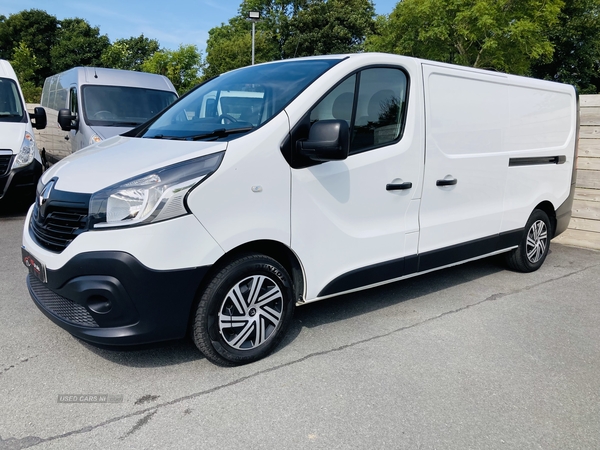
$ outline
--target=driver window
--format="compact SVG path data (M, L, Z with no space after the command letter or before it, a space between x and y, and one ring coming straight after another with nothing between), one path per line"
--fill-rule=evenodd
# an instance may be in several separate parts
M350 126L353 109L354 96L356 81L356 74L345 80L331 92L311 111L310 118L310 123L320 120L335 119L346 120Z
M401 134L405 109L407 82L406 74L399 69L387 68L374 68L365 70L349 77L336 87L310 111L310 124L318 120L335 119L347 121L350 127L350 154L358 153L392 143L398 140ZM358 80L358 95L354 94Z
M351 153L355 153L394 142L399 138L403 121L404 107L406 91L406 75L400 69L382 68L375 68L362 71L360 77L358 101L356 108L356 117L352 131Z

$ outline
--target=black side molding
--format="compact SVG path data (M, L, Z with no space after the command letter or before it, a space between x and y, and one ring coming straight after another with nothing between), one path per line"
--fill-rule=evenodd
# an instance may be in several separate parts
M509 167L518 166L540 165L551 164L564 164L566 161L566 155L557 155L555 156L533 157L509 158Z
M491 236L421 254L412 255L352 270L335 278L319 292L318 297L333 295L367 286L442 267L517 246L524 235L524 229L516 229Z

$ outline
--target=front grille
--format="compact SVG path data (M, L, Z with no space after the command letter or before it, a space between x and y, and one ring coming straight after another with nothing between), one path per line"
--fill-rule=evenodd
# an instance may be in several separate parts
M60 252L66 248L74 238L83 232L87 229L87 216L88 212L86 208L81 208L58 206L53 206L51 210L47 212L45 217L41 217L38 205L36 203L30 223L30 229L35 240L43 247L51 251Z
M36 278L28 274L28 283L31 293L35 298L44 308L65 321L81 326L95 328L100 327L85 307L63 297L53 292L47 288L45 284L40 281Z
M8 171L9 170L12 157L12 155L0 155L0 176L5 175Z

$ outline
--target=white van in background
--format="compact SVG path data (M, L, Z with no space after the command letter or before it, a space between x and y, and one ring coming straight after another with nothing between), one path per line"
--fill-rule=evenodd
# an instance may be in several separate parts
M38 186L39 201L29 210L23 233L23 261L30 271L27 283L34 302L51 320L80 338L97 343L123 345L185 337L190 330L199 349L214 363L229 365L252 362L270 353L282 338L291 321L295 306L395 281L503 252L510 267L523 273L537 270L546 259L551 239L567 228L574 193L578 103L573 86L388 54L367 53L293 59L242 68L219 76L201 85L153 119L123 135L103 141L65 159L45 172Z
M0 199L7 197L9 193L18 196L30 196L32 201L38 180L42 172L42 167L40 154L36 145L33 128L42 129L46 126L46 116L43 108L36 107L33 114L28 114L24 98L14 70L8 61L0 59Z
M39 134L40 147L45 158L50 163L54 163L66 156L85 147L122 133L145 122L177 99L177 93L169 79L161 75L113 69L86 67L77 67L45 79L40 105L45 108L51 126Z

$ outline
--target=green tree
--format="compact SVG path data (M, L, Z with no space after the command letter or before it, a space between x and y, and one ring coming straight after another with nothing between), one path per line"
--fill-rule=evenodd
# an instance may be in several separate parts
M53 75L51 62L50 49L56 44L58 21L56 17L38 9L31 9L12 14L8 18L0 15L0 58L11 60L15 49L22 44L36 57L37 70L33 81L38 86L42 85L46 77Z
M227 23L210 30L207 48L205 78L213 76L251 63L251 22L246 19L250 11L259 11L262 17L256 24L255 49L255 59L256 63L299 56L354 52L362 50L365 36L373 31L374 25L374 7L371 0L245 0L240 6L238 14Z
M286 44L291 35L292 26L291 23L298 15L300 11L308 7L312 0L244 0L240 6L237 18L243 20L247 25L247 30L250 30L251 26L248 20L246 20L250 11L259 11L261 19L256 24L256 28L261 31L269 44L269 49L263 49L263 53L271 55L267 60L282 59L291 57L285 52Z
M550 29L549 38L554 47L554 54L551 61L543 63L538 63L533 66L532 74L537 77L575 85L582 94L592 94L600 91L600 0L566 0L565 5L558 16L559 20Z
M371 0L315 0L299 12L290 22L291 35L286 41L284 55L288 57L295 56L305 56L348 53L354 53L362 50L366 36L373 33L375 24L374 20L375 9Z
M202 59L201 54L195 45L185 45L181 44L177 50L169 50L163 49L156 52L141 65L142 71L163 75L169 78L180 95L186 92L195 86L199 81L199 72L202 67Z
M110 41L106 35L100 35L99 27L92 27L85 19L78 18L60 20L60 26L58 31L56 44L52 48L50 52L52 59L52 67L54 74L78 66L97 66L101 65L101 56L104 50L110 45Z
M370 51L381 51L395 53L475 67L491 69L525 75L530 74L532 63L551 60L553 52L553 45L548 36L548 31L557 21L564 0L402 0L388 17L378 17L376 33L367 40L366 49Z
M104 51L101 57L102 65L105 67L128 70L140 71L143 62L153 56L159 49L159 42L154 39L150 39L142 35L135 37L131 37L127 39L118 39L108 47Z
M26 102L31 103L39 103L41 95L42 86L35 86L36 74L40 67L36 56L24 42L21 42L14 50L10 62L18 78Z
M209 32L209 38L207 42L207 50L203 79L207 79L228 71L251 64L251 23L239 17L234 17L227 25L223 24L219 27L212 28ZM255 59L256 63L265 62L277 58L278 51L270 32L259 29L255 34Z

